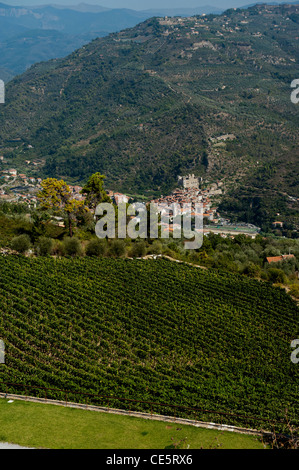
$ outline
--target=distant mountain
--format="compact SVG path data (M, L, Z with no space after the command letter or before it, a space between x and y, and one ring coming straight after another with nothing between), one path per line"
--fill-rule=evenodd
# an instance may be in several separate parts
M1 66L8 72L5 74L0 72L0 78L7 82L9 80L13 78L13 75L17 75L22 73L32 65L33 63L47 61L51 59L64 57L88 42L94 38L94 34L67 35L55 30L29 30L24 33L16 36L1 43L1 56L0 60ZM100 32L96 36L103 36L106 34Z
M97 5L92 5L84 3L79 3L81 4L73 5L63 5L55 4L32 6L29 8L34 9L42 9L48 6L52 7L56 9L69 9L77 11L86 12L98 13L101 12L111 10L111 8L107 8Z
M39 7L33 9L21 7L16 7L0 4L0 69L5 68L9 71L5 76L6 80L17 74L24 72L28 67L37 62L57 58L61 58L95 38L105 36L112 32L130 27L149 17L148 13L141 14L137 12L126 10L103 11L99 13L78 11L70 9L55 8L51 6Z
M0 68L0 76L1 80L2 80L6 83L12 79L13 77L11 73L11 72L4 68Z
M212 7L204 7L193 9L146 11L137 11L126 9L109 9L94 5L82 4L66 7L55 5L45 5L30 7L24 7L12 6L0 3L0 69L6 68L8 72L5 76L6 80L17 74L24 72L27 68L37 62L57 58L61 58L97 37L102 37L112 32L116 32L133 26L153 16L175 15L188 16L204 13L220 11ZM56 35L55 31L61 33Z
M105 31L107 33L134 26L137 22L148 18L150 14L124 9L102 11L98 13L77 11L73 9L65 8L57 8L50 6L35 8L31 9L27 7L12 7L4 4L0 4L0 17L9 19L10 23L21 26L28 29L43 29L45 30L52 29L71 34L89 33L95 31Z
M12 19L8 17L4 17L0 15L0 41L6 40L13 37L26 31L28 31L28 28L20 24L17 24L13 18ZM1 61L1 57L0 55L0 59Z

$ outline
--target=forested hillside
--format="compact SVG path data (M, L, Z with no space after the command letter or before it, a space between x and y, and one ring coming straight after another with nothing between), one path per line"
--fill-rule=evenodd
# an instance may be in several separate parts
M7 86L6 103L0 110L2 152L14 166L22 165L26 159L43 158L43 175L61 177L74 181L84 181L88 175L99 170L106 174L108 187L137 194L165 193L176 186L177 176L189 171L213 180L222 180L229 198L223 209L236 212L252 221L258 221L267 214L274 218L276 212L287 213L296 225L298 203L289 197L298 197L298 106L290 101L291 81L299 77L298 54L299 7L295 6L270 6L260 5L244 10L228 10L224 14L172 19L150 19L133 28L94 41L66 58L36 65Z

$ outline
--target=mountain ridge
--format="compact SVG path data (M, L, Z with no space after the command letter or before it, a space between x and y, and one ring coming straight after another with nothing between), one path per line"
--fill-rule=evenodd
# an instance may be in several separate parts
M40 5L35 7L13 6L1 2L0 7L0 69L7 69L8 74L2 74L5 81L23 72L30 66L37 62L64 57L93 39L105 36L112 32L135 26L139 22L154 16L162 16L162 12L140 11L128 9L111 9L81 4L77 6ZM216 12L215 8L207 6L193 9L191 14ZM192 10L180 9L180 13L188 17ZM55 39L55 30L61 33L59 44ZM39 40L42 33L43 40ZM171 13L165 10L165 14ZM27 40L30 35L30 41Z

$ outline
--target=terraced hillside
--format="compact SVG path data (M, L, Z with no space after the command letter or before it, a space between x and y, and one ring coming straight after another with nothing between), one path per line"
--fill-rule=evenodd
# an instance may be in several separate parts
M0 365L0 388L5 391L4 382L23 383L24 388L9 386L10 392L25 393L25 386L49 387L77 392L68 394L68 400L85 402L87 393L168 404L177 405L176 413L189 417L194 415L178 407L185 406L256 416L265 419L281 419L288 407L290 417L298 421L298 389L299 367L290 360L290 342L298 336L298 309L284 291L254 280L215 271L207 271L163 260L144 261L100 259L29 259L22 257L0 257L0 336L6 345L6 365ZM151 405L110 400L109 406L150 411ZM47 390L47 397L65 399L65 393ZM27 393L45 397L45 390L27 388ZM92 403L107 406L107 399L89 399ZM153 412L173 413L173 409L154 407ZM211 416L203 413L196 417L210 420ZM238 424L246 424L245 420L237 419Z

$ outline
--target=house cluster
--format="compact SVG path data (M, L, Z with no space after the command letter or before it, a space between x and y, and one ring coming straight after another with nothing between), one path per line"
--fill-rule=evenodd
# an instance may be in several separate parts
M78 201L85 200L85 196L81 194L82 186L74 185L68 185L72 193L73 197L73 199L78 200Z
M26 203L30 205L36 206L37 200L35 194L36 190L40 188L41 178L37 178L18 173L16 169L12 168L7 170L2 170L0 179L2 180L2 184L0 183L1 188L0 193L0 200L4 200L10 202L22 202Z
M25 160L25 163L28 165L32 165L36 167L42 164L44 162L40 161L37 161ZM32 146L27 146L30 148L32 148Z
M219 215L217 211L217 207L215 207L211 200L211 196L217 195L222 193L222 190L217 187L223 183L212 184L208 189L200 189L201 179L197 178L193 175L179 176L178 179L179 187L173 191L169 196L161 196L161 198L152 200L151 203L156 204L161 208L169 206L172 204L178 204L182 207L185 204L191 204L192 214L195 215L196 204L202 204L203 208L203 217L208 219L210 221L217 222L219 219Z
M128 196L124 194L116 192L110 191L112 190L106 190L107 194L116 205L118 205L122 203L128 203L131 198Z
M181 38L184 36L189 39L197 36L206 31L210 31L209 18L204 14L190 17L181 18L179 17L168 17L166 16L158 20L161 26L167 27L162 34L165 36L173 35L177 38ZM227 15L223 15L220 21L217 17L213 19L214 25L214 32L215 36L223 36L223 32L235 33L241 30L241 28L250 23L249 18L243 13L243 20L236 24L234 19ZM262 33L258 31L250 32L250 34L255 37L261 37Z
M12 179L16 180L16 178L22 181L19 181L23 183L25 184L23 185L34 184L40 184L42 180L41 178L30 177L24 174L18 174L17 170L15 169L9 169L7 170L2 170L2 178L8 181Z
M16 177L17 175L17 170L13 169L8 169L10 170L4 170L0 173L2 173L2 177L7 180L12 177Z

